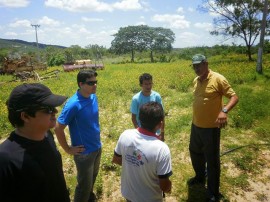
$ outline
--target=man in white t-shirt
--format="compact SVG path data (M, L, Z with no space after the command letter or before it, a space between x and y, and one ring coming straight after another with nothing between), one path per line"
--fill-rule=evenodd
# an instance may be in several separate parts
M137 202L158 202L163 201L163 192L170 192L172 184L169 178L172 174L171 158L170 151L167 145L158 138L155 132L162 126L162 121L164 118L164 112L161 104L154 102L149 102L140 106L139 117L141 128L125 130L120 136L115 149L112 162L122 166L121 181L121 190L122 194L128 201Z

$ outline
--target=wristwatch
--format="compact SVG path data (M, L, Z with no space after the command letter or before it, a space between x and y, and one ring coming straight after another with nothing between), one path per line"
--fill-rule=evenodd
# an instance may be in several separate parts
M222 110L222 112L227 113L228 113L227 107L226 109L225 106Z

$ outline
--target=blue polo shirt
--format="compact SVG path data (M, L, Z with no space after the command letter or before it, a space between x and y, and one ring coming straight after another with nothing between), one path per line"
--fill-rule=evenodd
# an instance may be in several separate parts
M99 117L98 106L98 102L96 94L92 94L87 98L84 97L77 91L66 103L59 117L58 118L58 122L63 125L68 125L70 133L71 140L72 146L84 145L85 150L82 154L87 154L95 151L101 148L100 132Z

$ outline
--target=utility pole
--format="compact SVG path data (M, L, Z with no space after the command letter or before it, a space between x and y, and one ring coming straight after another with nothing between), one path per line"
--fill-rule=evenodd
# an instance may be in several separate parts
M266 25L266 20L268 8L268 0L264 0L264 7L262 19L261 31L259 47L258 51L258 55L256 71L260 74L264 73L263 72L262 67L262 60L263 50L264 40Z
M31 24L31 26L35 28L36 38L36 44L38 51L37 49L38 55L38 59L37 57L38 61L39 63L40 61L39 48L38 41L37 28L38 28L41 26L37 24L33 25L35 24Z
M37 25L31 24L32 27L35 27L36 39L36 44L37 48L39 48L38 45L38 41L37 28L41 27L39 26L41 25L35 24Z

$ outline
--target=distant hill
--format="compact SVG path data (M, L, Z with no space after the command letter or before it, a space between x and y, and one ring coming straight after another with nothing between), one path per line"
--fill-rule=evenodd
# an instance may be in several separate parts
M0 39L0 48L9 48L22 50L33 51L37 49L36 44L36 42L29 42L17 39ZM47 47L63 48L67 48L67 47L56 45L50 45L39 43L38 45L40 49L45 49Z

